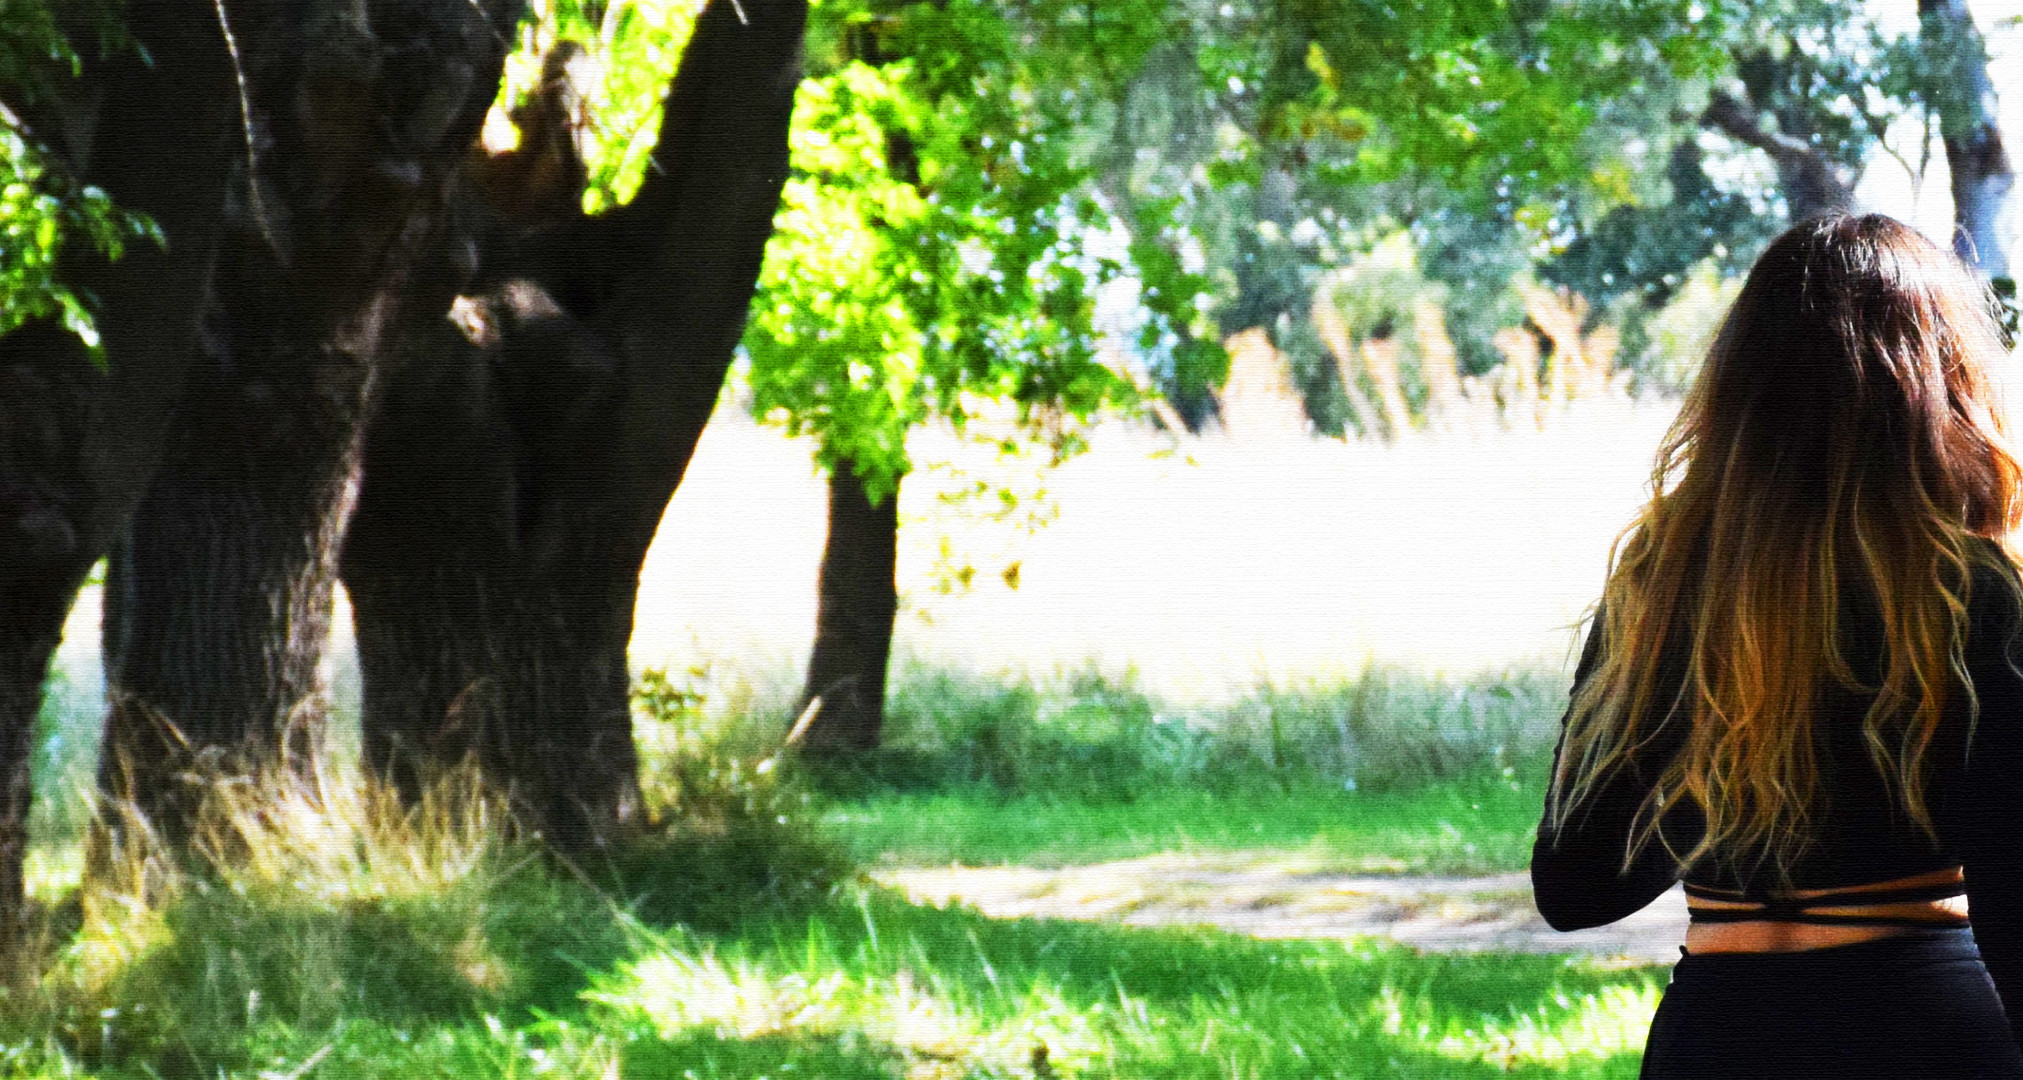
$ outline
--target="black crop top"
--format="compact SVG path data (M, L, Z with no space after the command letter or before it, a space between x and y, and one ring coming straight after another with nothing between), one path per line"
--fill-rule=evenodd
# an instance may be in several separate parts
M1632 759L1576 805L1564 830L1540 823L1531 869L1535 903L1554 929L1573 930L1608 924L1640 910L1684 877L1689 891L1731 899L1767 900L1779 910L1748 912L1751 918L1807 918L1801 907L1849 900L1814 901L1796 907L1776 896L1788 890L1843 889L1963 865L1974 934L2015 1028L2023 1035L2023 673L2012 656L2023 657L2015 570L1980 567L1970 581L1964 661L1980 709L1969 739L1968 705L1958 693L1926 758L1926 797L1938 833L1936 840L1908 818L1869 759L1859 732L1870 696L1838 686L1823 693L1814 734L1824 800L1815 810L1812 841L1791 872L1787 890L1769 870L1711 860L1682 870L1660 843L1647 844L1625 870L1623 860L1634 818L1657 775L1681 746L1684 730L1660 728ZM1861 680L1872 685L1882 658L1878 618L1858 605L1843 608L1843 652ZM1684 804L1666 812L1660 826L1675 851L1693 848L1704 829L1697 807ZM1596 662L1601 634L1591 629L1574 680L1579 687ZM1917 897L1957 894L1957 888L1932 890ZM1865 893L1862 903L1898 898Z

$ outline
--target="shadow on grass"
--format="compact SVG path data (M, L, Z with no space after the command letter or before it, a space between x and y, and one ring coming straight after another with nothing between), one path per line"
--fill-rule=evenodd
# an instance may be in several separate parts
M80 990L41 1032L8 1025L0 1076L239 1077L732 1077L1086 1078L1633 1076L1656 973L1594 970L1559 958L1530 955L1426 955L1375 941L1260 941L1204 929L1144 929L1072 922L988 919L970 909L919 906L883 889L785 885L807 869L723 846L663 838L612 861L628 892L606 893L540 859L414 897L306 898L214 885L188 890L135 954L104 966L108 979Z
M1264 942L1208 930L1131 928L1038 920L996 921L966 909L923 908L874 890L799 919L755 919L723 935L672 934L593 982L592 997L610 1022L653 1033L649 1075L757 1075L842 1049L853 1055L834 1074L886 1060L885 1075L970 1076L1321 1077L1634 1076L1648 1011L1655 1003L1654 972L1597 971L1556 957L1496 954L1430 956L1378 942Z
M927 687L913 744L842 770L797 772L766 745L745 755L707 741L687 703L648 724L673 748L644 776L667 825L596 860L563 866L500 834L475 794L423 829L389 807L259 802L232 819L251 857L128 913L93 914L33 998L0 1005L0 1075L12 1080L181 1078L720 1077L1094 1078L1632 1076L1654 992L1652 972L1603 972L1533 955L1428 956L1375 942L1259 941L1214 931L987 918L851 883L853 862L893 857L1089 860L1184 848L1326 845L1413 869L1502 868L1523 854L1490 837L1528 839L1537 797L1514 782L1498 740L1527 729L1539 696L1426 692L1424 755L1380 735L1377 685L1366 680L1313 706L1263 697L1217 735L1163 718L1141 694L1092 683L1051 704L1029 691ZM1397 788L1349 795L1343 776L1374 775L1376 744L1393 747ZM1442 783L1404 784L1431 769Z

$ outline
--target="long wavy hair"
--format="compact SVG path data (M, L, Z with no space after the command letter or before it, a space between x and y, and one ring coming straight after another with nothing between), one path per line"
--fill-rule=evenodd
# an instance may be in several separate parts
M1711 854L1731 865L1770 865L1786 883L1809 838L1820 791L1812 728L1821 691L1835 683L1873 697L1861 727L1868 755L1912 820L1932 832L1920 766L1954 694L1975 712L1962 654L1972 564L2008 557L2002 540L2021 518L2018 458L2008 442L1983 364L2004 355L1986 287L1956 259L1898 221L1880 216L1834 216L1797 225L1773 242L1754 265L1658 455L1649 503L1616 543L1598 612L1599 654L1571 702L1549 815L1558 826L1665 724L1685 723L1683 749L1658 774L1633 828L1624 864L1655 837L1684 866ZM1864 684L1841 647L1842 600L1870 599L1883 627L1876 683ZM1706 828L1696 847L1679 851L1657 827L1665 810L1697 804Z

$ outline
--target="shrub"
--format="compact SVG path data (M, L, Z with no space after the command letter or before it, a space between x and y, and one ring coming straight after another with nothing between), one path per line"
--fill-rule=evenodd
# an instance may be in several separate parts
M847 860L815 832L810 790L794 757L784 752L785 723L765 727L747 712L740 723L720 724L708 712L708 668L700 667L674 677L659 668L642 673L634 688L635 723L643 749L642 783L649 825L595 871L635 913L650 921L722 927L766 908L792 910L825 897L832 885L849 875Z
M883 747L863 755L802 763L799 774L815 792L848 799L879 792L963 791L1046 795L1094 803L1130 801L1139 792L1180 784L1229 794L1308 787L1396 790L1510 770L1536 771L1549 754L1565 699L1561 674L1522 668L1459 679L1373 666L1353 676L1285 685L1264 684L1232 703L1181 708L1159 702L1141 689L1132 675L1107 676L1091 665L1041 682L1022 676L991 676L915 663L902 666L891 684ZM741 703L763 711L705 708L698 688L681 744L682 769L720 768L725 760L749 760L788 727L786 706L745 692ZM705 791L725 778L693 777L689 782ZM710 685L709 672L697 671L690 687Z

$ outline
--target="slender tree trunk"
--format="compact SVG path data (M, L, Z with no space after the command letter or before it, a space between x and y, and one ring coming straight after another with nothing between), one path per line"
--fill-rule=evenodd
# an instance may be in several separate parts
M389 0L329 9L271 2L230 4L246 88L248 150L181 411L159 472L114 555L115 621L107 627L111 714L101 781L174 831L188 806L176 776L197 754L272 754L291 725L306 725L303 749L312 746L319 706L316 670L327 631L337 547L355 495L363 429L383 351L404 302L423 312L446 309L451 291L419 273L441 236L455 169L493 99L517 5L506 0Z
M653 169L634 202L600 219L547 220L525 229L508 220L481 242L479 280L458 303L463 335L420 335L369 435L364 484L341 566L353 602L365 689L364 736L372 761L412 791L421 777L469 758L514 799L523 816L566 852L593 850L636 815L638 780L629 709L626 652L643 558L716 399L743 325L787 169L787 128L799 75L806 0L712 0L699 19L667 101ZM554 200L529 196L512 203L551 206Z
M0 947L11 943L19 927L34 723L53 651L79 586L124 524L152 475L184 371L223 208L231 151L229 118L236 112L227 52L216 25L165 5L140 5L126 13L128 32L145 48L88 63L65 120L37 133L54 146L60 133L72 173L108 192L120 207L149 215L167 243L132 242L118 263L78 251L66 254L61 270L65 283L95 301L95 320L108 362L104 370L92 365L76 338L50 323L31 324L0 340Z
M819 699L814 718L801 737L802 750L818 753L853 753L877 748L881 738L886 681L897 609L896 570L899 523L897 487L875 503L852 465L843 460L831 471L828 534L820 571L816 634L801 703L803 711Z
M1998 117L1998 102L1989 75L1985 43L1964 0L1920 0L1921 37L1946 54L1934 58L1948 86L1933 88L1932 96L1941 102L1941 132L1947 156L1955 208L1955 249L1962 258L1979 267L2009 303L2014 304L2016 288L2009 263L2011 238L2010 204L2016 177L2004 143Z
M53 575L40 582L12 582L0 605L0 770L0 851L0 951L11 951L20 927L24 892L23 865L28 840L27 821L31 803L34 730L50 661L83 574Z

